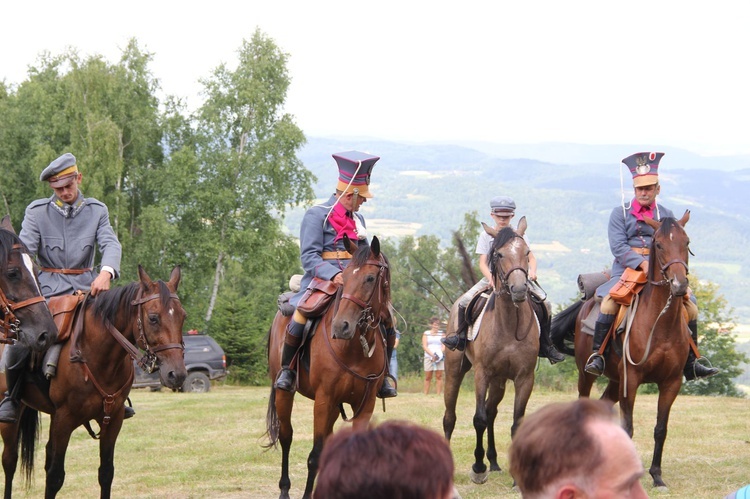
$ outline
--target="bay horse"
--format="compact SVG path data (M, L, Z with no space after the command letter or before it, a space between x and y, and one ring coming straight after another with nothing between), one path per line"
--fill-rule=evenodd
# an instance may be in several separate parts
M57 329L38 284L36 268L32 259L10 223L10 217L6 215L0 221L0 343L15 343L36 352L44 352L57 339Z
M485 231L494 238L488 257L494 290L490 295L476 338L467 343L465 351L445 351L445 379L443 427L446 439L450 440L456 421L456 405L461 383L466 373L474 366L476 408L473 423L476 434L475 461L471 468L470 477L474 483L485 483L488 478L487 466L484 462L485 450L483 446L484 431L487 431L487 457L490 463L490 471L499 471L494 434L494 426L499 404L503 399L507 382L512 381L515 388L515 395L511 436L513 436L525 413L526 407L533 388L539 341L540 328L527 296L528 262L529 248L523 237L528 224L524 216L519 222L517 230L507 227L497 231L483 223ZM454 334L457 323L458 304L453 304L446 334Z
M655 488L667 489L662 477L661 465L670 411L682 385L683 370L688 356L690 335L683 309L683 298L688 291L688 276L689 239L684 227L690 218L688 210L679 221L669 216L657 221L644 217L645 222L655 230L649 254L648 280L637 299L637 304L629 331L610 342L610 346L605 353L605 375L609 380L601 398L612 403L619 402L623 427L632 438L633 432L633 409L638 387L644 383L656 383L659 392L656 424L654 430L655 446L650 470ZM554 316L551 335L556 345L575 357L578 370L578 391L580 397L589 397L596 376L585 372L584 367L592 351L593 337L581 332L581 324L595 305L593 297L584 302L580 301ZM564 340L572 337L574 342L574 351L564 347Z
M124 408L134 377L133 359L139 357L139 348L147 353L138 362L146 369L159 368L162 383L169 388L180 388L187 374L183 359L182 328L186 314L176 293L180 279L180 267L175 267L168 282L151 280L143 268L138 266L139 281L98 293L96 297L85 301L78 313L83 321L81 330L64 344L60 356L56 375L48 381L40 373L37 380L28 380L24 390L22 411L17 424L0 424L3 443L2 463L5 474L5 497L11 497L12 483L18 459L19 440L21 444L22 468L26 470L27 481L32 476L34 460L34 446L37 436L39 411L50 414L50 425L45 464L46 476L45 498L55 497L63 485L65 476L64 461L71 433L82 424L92 437L99 440L100 465L98 475L101 498L110 497L114 471L114 448L123 422ZM89 424L94 419L101 429L96 436Z
M342 275L344 283L334 302L319 320L315 334L307 340L305 359L309 354L309 369L303 368L303 361L298 359L298 375L297 392L314 401L314 418L313 446L307 460L308 473L304 496L310 498L318 467L318 461L326 437L333 432L334 425L340 414L344 421L351 421L355 430L366 429L373 413L378 390L386 374L386 344L379 327L389 319L390 287L390 271L387 259L381 251L377 237L373 237L371 245L350 246L352 258ZM295 393L276 389L273 384L280 369L281 355L287 324L292 319L277 312L270 330L268 344L269 374L272 381L267 418L268 447L274 447L280 441L282 450L282 467L279 485L281 498L288 498L291 484L289 476L289 455L293 433L291 418ZM348 404L353 412L351 418L346 417L343 404Z

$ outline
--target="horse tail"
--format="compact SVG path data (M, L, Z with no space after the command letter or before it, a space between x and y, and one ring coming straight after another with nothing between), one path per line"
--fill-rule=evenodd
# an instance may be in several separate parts
M21 468L27 488L31 486L34 468L34 462L35 448L38 438L41 423L38 411L25 406L19 421L19 439L21 447Z
M279 429L280 425L275 405L276 391L272 385L268 403L266 423L267 427L266 435L268 436L269 442L262 446L267 449L276 448L279 436Z
M575 355L574 349L566 345L566 340L572 343L575 336L575 330L577 318L579 312L584 303L582 300L577 300L574 304L553 316L551 322L550 338L555 346L559 351L571 356Z

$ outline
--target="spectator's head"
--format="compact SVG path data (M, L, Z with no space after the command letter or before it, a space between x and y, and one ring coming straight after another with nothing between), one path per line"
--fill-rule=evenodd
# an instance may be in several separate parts
M348 428L342 429L327 439L320 458L318 479L313 498L328 499L450 499L453 495L453 481L454 467L451 452L446 440L437 433L411 423L401 422L387 422L358 432Z
M530 499L594 497L603 499L620 497L641 498L648 497L640 482L644 469L632 441L617 422L610 404L601 401L588 399L580 399L574 402L548 405L525 418L515 434L509 453L510 471L522 493L523 497Z

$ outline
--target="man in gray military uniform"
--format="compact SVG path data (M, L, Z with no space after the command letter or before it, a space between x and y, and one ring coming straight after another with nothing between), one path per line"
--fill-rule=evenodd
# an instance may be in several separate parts
M73 293L78 290L89 290L92 296L110 288L110 281L119 276L122 249L109 220L108 210L105 204L93 198L85 198L79 189L83 175L78 169L76 158L69 152L54 160L41 174L40 181L47 181L54 192L51 197L34 201L27 206L19 236L31 254L36 254L41 269L39 280L42 293L46 298ZM16 422L23 383L18 382L22 377L29 355L29 350L15 346L8 346L6 350L6 376L8 391L0 405L0 422ZM101 269L98 273L94 267L95 252L97 244L102 257ZM126 406L126 418L134 414L132 408Z

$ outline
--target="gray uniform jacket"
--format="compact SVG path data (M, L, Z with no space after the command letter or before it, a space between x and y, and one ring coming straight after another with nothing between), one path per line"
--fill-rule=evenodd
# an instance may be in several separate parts
M314 276L324 280L330 280L347 266L350 260L324 260L321 255L325 251L346 251L342 238L335 242L336 231L326 217L336 201L335 194L325 203L316 205L307 210L301 223L300 232L300 249L302 266L305 272L300 284L300 291L290 299L290 304L296 307L300 299ZM361 225L366 228L364 217L355 211L354 215L358 218Z
M36 200L27 206L19 237L27 247L31 254L36 254L41 267L61 269L79 269L92 268L92 270L79 275L46 272L42 271L39 276L42 294L46 297L69 294L79 290L88 290L99 272L93 269L97 245L102 256L101 265L106 265L115 270L115 278L119 276L122 251L121 246L111 226L106 205L94 198L84 198L80 191L76 200L71 206L63 203L54 194L51 198Z
M631 248L650 248L654 231L651 227L644 222L637 220L635 216L627 209L624 216L622 207L618 206L611 212L608 228L608 237L611 251L614 256L611 272L611 279L597 288L597 297L604 297L619 280L626 268L636 269L648 257L635 252ZM653 213L658 220L667 217L674 217L673 213L668 209L657 203L658 209Z

